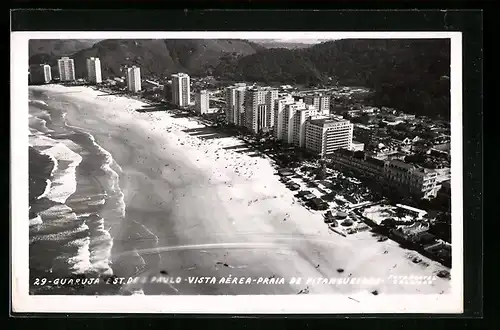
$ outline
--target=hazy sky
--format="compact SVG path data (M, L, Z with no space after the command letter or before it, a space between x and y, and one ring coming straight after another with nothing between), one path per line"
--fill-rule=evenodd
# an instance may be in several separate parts
M314 44L323 42L331 40L334 40L332 39L276 39L276 41L283 42L294 42L299 43Z
M315 44L331 40L336 40L334 39L322 39L302 38L304 39L298 38L291 38L287 39L250 39L250 41L264 42L267 41L271 42L272 41L276 42L293 43L294 43Z

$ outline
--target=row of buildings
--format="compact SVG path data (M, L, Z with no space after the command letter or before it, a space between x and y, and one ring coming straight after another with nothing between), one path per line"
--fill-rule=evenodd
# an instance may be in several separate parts
M341 148L352 149L353 125L348 121L340 117L329 115L329 98L321 95L307 95L303 98L296 98L289 94L279 96L278 89L270 87L261 87L249 86L243 83L239 83L226 88L225 92L226 104L226 119L228 123L247 128L251 133L272 132L277 139L296 146L308 149L322 156L326 156Z
M431 198L436 196L439 188L438 181L438 175L436 171L402 161L397 159L385 160L369 156L364 152L341 149L328 156L333 163L344 169L346 168L355 172L360 176L369 178L400 192L405 193L423 198Z
M185 108L192 105L191 98L191 80L189 75L185 73L178 73L171 75L171 83L166 85L165 92L165 96L171 100L175 105ZM200 114L206 114L214 112L210 107L210 93L206 90L201 90L196 92L194 101L195 111Z
M172 102L181 107L187 107L191 104L190 99L191 90L190 87L190 76L184 73L172 74L171 84L166 92L170 94ZM48 64L30 65L29 76L30 82L36 84L50 83L52 79L51 67ZM59 78L61 82L67 82L76 81L74 58L62 57L58 62L58 66ZM136 93L142 90L141 81L141 69L136 66L126 67L126 73L125 77L127 85L127 89L131 92ZM91 57L86 60L87 74L87 81L94 84L98 84L102 83L101 65L99 58ZM196 110L201 114L210 112L208 91L202 90L196 94Z
M74 59L67 57L63 57L58 60L58 66L59 80L62 82L67 82L76 81L75 66ZM29 74L31 83L50 83L52 80L51 67L46 64L36 65L30 66ZM89 83L98 84L102 83L101 63L99 58L95 57L86 58L87 80ZM126 68L126 77L128 90L132 92L137 92L141 90L141 80L140 67L133 66Z

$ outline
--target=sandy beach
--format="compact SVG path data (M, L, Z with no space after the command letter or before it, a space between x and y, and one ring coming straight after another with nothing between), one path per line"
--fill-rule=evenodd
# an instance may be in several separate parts
M67 124L79 128L93 136L97 144L112 155L119 178L119 185L124 194L125 216L122 222L106 223L113 238L112 265L114 274L119 277L141 276L182 278L182 283L134 283L123 286L123 293L140 292L147 294L294 294L304 289L310 293L339 293L349 295L356 293L401 294L415 293L430 294L449 293L451 280L435 277L437 271L447 268L434 261L421 257L428 265L414 264L411 259L418 253L403 249L393 241L378 242L369 231L343 237L330 231L324 222L320 212L312 212L300 205L293 192L280 183L270 160L239 151L238 145L244 148L243 142L233 137L222 136L191 118L181 117L161 111L136 111L149 107L145 103L121 96L106 95L87 87L50 86L29 87L41 91L65 110ZM216 277L285 279L285 283L272 285L255 282L246 285L238 284L188 283L185 278ZM408 283L402 276L412 277L425 276L433 280L425 284ZM347 284L348 279L359 279L376 278L377 282L365 284ZM342 279L344 284L321 283L324 278ZM289 284L292 277L303 279L300 284Z

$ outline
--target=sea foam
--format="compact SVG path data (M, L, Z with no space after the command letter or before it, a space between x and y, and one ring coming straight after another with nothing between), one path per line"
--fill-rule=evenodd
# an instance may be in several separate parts
M119 165L115 162L111 154L97 143L92 135L88 133L86 133L89 137L94 145L101 153L105 155L105 161L101 167L101 169L109 174L111 178L111 188L113 192L117 195L118 201L118 207L123 219L125 216L125 211L126 207L124 199L124 195L120 188L119 183L119 176L117 172L113 170L112 165L114 165L120 169Z
M35 105L41 105L47 107L48 107L48 104L45 102L41 100L29 100L29 103Z
M65 203L68 198L76 191L76 168L82 160L82 157L70 149L63 143L58 143L54 146L40 152L50 157L57 164L61 161L65 161L70 163L64 168L56 167L52 174L52 185L45 197L55 202L61 203Z
M89 133L84 131L80 128L69 124L66 121L65 125L70 128L75 129L86 135L91 141L94 146L105 156L105 160L101 166L101 169L105 172L109 174L111 181L111 191L115 194L117 198L118 210L123 218L125 217L126 205L124 199L124 194L120 188L119 183L119 175L112 167L112 166L116 167L120 171L122 171L120 165L116 162L112 156L113 155L97 143L93 135ZM64 118L66 114L64 112L63 116Z
M48 156L54 164L52 171L44 192L39 198L44 197L57 203L61 203L39 213L37 217L30 220L30 244L36 241L61 242L61 254L55 257L54 262L74 274L82 274L95 273L112 275L111 262L111 251L113 242L109 229L105 228L104 219L95 213L88 213L78 214L65 204L69 197L75 193L77 188L76 169L83 160L81 146L76 144L71 140L56 139L42 134L53 132L45 128L46 120L37 117L50 118L50 114L41 107L32 107L30 111L30 120L34 127L30 127L29 145L42 154ZM104 155L104 160L100 168L106 173L110 184L108 193L104 193L104 198L91 198L79 197L82 203L95 206L105 204L110 194L117 198L118 210L121 215L125 216L125 209L124 196L119 187L119 175L112 168L119 168L110 153L97 144L92 135L76 128L80 132L88 136L98 153ZM33 104L49 107L45 102L33 100ZM66 125L72 131L70 126Z
M36 198L39 199L43 198L47 196L51 188L51 181L50 179L46 179L46 184L44 192L39 196Z
M31 219L29 219L29 225L30 227L33 226L42 224L43 222L40 216L41 215L37 215L37 216Z
M43 211L35 218L30 220L30 226L40 225L30 230L30 244L38 241L47 242L61 242L62 246L61 251L66 251L56 257L59 267L63 267L73 274L86 274L90 273L108 275L112 275L113 272L110 266L110 260L112 245L112 239L108 231L104 229L104 220L98 217L94 218L97 222L91 228L82 217L77 217L71 208L63 204L57 204L48 209ZM41 219L46 219L45 223Z

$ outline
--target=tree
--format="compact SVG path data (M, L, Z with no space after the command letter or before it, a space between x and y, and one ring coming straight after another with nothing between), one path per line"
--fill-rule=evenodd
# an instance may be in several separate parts
M388 219L384 219L381 223L381 225L387 228L387 229L391 229L395 228L397 223L396 222L393 218L386 218Z
M326 171L327 167L326 166L326 162L324 159L320 159L318 162L318 167L316 170L316 175L315 179L318 180L324 180L326 176Z

